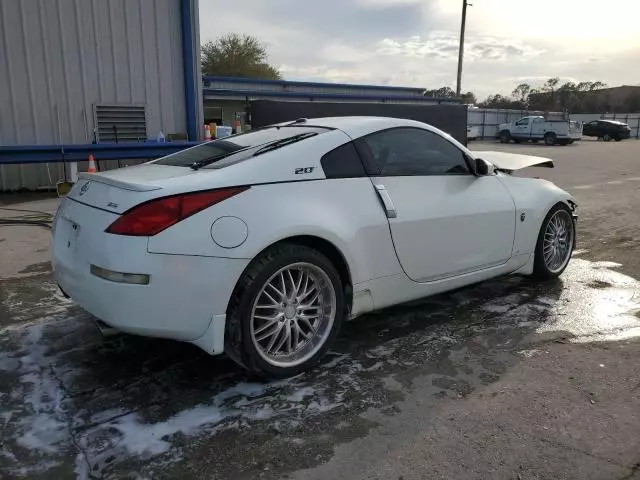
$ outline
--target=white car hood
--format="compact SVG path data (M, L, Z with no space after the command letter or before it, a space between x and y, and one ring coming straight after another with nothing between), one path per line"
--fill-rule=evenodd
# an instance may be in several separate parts
M507 170L511 171L534 166L552 168L554 168L553 160L544 157L493 151L476 151L472 154L477 158L481 158L492 164L497 168L501 170Z

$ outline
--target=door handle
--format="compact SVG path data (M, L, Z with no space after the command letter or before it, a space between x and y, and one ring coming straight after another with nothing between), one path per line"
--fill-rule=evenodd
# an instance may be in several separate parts
M384 185L375 185L375 188L383 204L387 218L397 218L397 213L395 207L387 190Z

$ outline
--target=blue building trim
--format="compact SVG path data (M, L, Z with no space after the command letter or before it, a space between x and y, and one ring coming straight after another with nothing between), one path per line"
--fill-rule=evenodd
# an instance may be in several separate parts
M344 94L279 91L264 91L233 89L219 89L203 88L203 94L204 98L216 96L225 96L238 97L238 100L272 97L307 99L328 99L374 101L409 101L417 104L424 103L450 103L457 104L461 103L459 99L453 98L419 97L407 95L364 95Z
M159 144L155 143L143 143L91 144L43 145L0 146L0 164L13 164L71 162L86 161L91 153L96 160L143 159L154 159L177 152L202 143L195 141L190 142L178 141Z
M181 0L181 25L182 37L184 78L186 118L188 140L198 140L198 133L197 116L198 109L197 105L198 97L197 91L198 85L195 78L196 64L195 52L194 43L195 40L194 35L193 20L194 16L192 0Z
M203 75L203 84L206 88L212 82L222 82L243 84L259 84L287 86L321 88L343 88L387 90L388 91L422 93L425 89L417 87L402 87L382 85L363 85L357 84L335 83L312 82L306 81L270 80L265 80L252 78L236 77L227 77Z

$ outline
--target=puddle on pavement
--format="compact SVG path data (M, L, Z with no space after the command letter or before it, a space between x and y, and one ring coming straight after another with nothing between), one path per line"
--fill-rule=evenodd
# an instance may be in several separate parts
M209 357L194 347L176 342L121 336L104 342L92 325L90 317L61 296L46 277L21 279L15 284L4 283L3 307L9 325L0 330L0 422L0 471L29 478L65 476L116 478L136 472L155 478L169 477L195 465L208 475L255 477L257 472L267 479L298 468L313 466L330 458L335 445L364 435L377 424L364 414L374 409L385 415L397 414L397 404L417 381L429 385L433 398L461 398L499 379L513 364L540 355L535 342L556 338L576 342L640 337L640 283L614 270L618 264L575 259L559 281L539 285L521 277L509 277L369 315L346 325L334 349L314 371L278 382L260 382L248 377L227 359ZM287 450L285 461L279 452Z

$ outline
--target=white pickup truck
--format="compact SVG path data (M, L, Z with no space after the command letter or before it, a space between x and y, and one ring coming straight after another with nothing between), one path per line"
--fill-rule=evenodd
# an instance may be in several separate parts
M535 143L540 140L544 141L546 145L567 145L581 139L582 135L582 124L579 122L574 122L562 117L558 118L538 116L527 116L521 118L515 122L499 124L496 134L501 143L507 143L512 140L516 143L531 141Z

